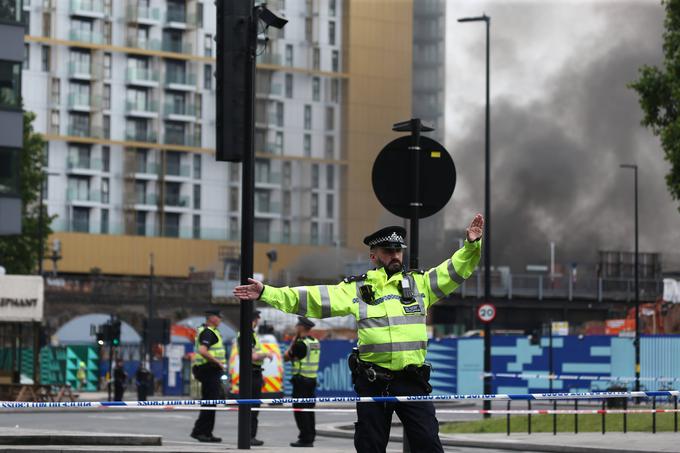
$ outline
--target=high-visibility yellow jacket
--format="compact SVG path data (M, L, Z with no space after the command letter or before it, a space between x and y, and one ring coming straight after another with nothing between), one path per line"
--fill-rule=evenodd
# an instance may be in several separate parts
M310 336L299 340L305 344L307 351L307 353L305 357L301 359L296 359L292 361L292 374L304 376L304 377L316 379L319 367L320 353L320 343L318 339Z
M384 268L372 270L362 276L347 278L336 285L326 285L276 288L271 286L265 286L260 300L282 311L310 318L325 318L337 316L354 315L357 321L358 333L358 346L361 359L391 370L400 370L411 364L421 366L425 360L427 343L426 318L427 309L438 300L452 293L463 281L471 276L479 261L481 253L481 240L471 243L466 241L463 247L454 253L452 257L434 268L424 271L397 272L388 278ZM401 293L402 281L407 278L415 296L413 301L402 300ZM364 285L370 285L374 293L373 301L367 303L362 300L360 289Z
M193 366L199 366L209 362L198 352L200 346L199 341L200 334L204 329L208 329L216 335L218 341L208 348L208 352L224 366L226 366L226 354L224 344L220 333L218 329L206 326L202 326L197 329L197 333L195 343L195 352L193 362Z

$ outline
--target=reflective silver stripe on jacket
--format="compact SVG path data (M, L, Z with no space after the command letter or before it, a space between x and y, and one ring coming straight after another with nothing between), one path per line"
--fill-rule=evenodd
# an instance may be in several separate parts
M412 341L408 342L400 342L377 344L359 345L359 353L376 353L395 352L410 351L423 350L427 348L427 341Z
M437 272L435 267L429 271L429 281L430 287L437 299L445 298L445 295L438 285L437 278Z
M447 269L450 279L455 282L459 284L462 284L465 280L465 278L464 278L458 274L454 267L454 265L452 259L447 260Z
M360 319L357 325L359 329L365 329L385 327L400 325L409 325L426 324L426 316L422 315L412 315L410 316L406 316L380 317Z
M421 310L421 313L425 314L425 306L423 298L423 294L420 291L416 283L414 278L411 274L407 274L407 277L410 283L414 296L416 299L418 303Z
M319 287L321 302L321 318L327 318L331 317L331 306L328 286L323 285Z
M302 316L306 316L307 314L307 288L305 287L298 287L294 289L298 289L299 297L299 307L297 313L298 315Z

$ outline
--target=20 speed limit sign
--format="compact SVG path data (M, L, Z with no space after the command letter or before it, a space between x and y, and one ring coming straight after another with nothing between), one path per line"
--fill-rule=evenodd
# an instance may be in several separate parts
M495 306L489 303L486 303L479 306L477 311L477 315L480 321L487 323L491 322L495 319L496 315L496 310Z

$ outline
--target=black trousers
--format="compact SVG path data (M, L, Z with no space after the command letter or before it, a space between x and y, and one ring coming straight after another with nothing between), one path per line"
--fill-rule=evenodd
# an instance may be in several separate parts
M298 441L305 443L314 443L316 433L315 426L315 412L294 412L294 417L299 430ZM316 379L296 375L292 377L291 382L293 387L292 394L292 398L310 398L315 397L316 383ZM315 403L301 403L299 404L293 404L293 408L315 408Z
M221 399L224 395L220 379L223 372L216 367L205 363L204 365L193 367L192 371L196 379L200 381L201 385L201 399ZM199 435L212 436L215 422L215 410L201 410L193 428L192 435ZM208 407L214 407L213 404Z
M430 402L400 403L357 403L357 421L355 425L355 431L354 442L356 451L363 453L384 453L388 444L391 426L392 414L396 412L403 425L412 452L433 453L444 452L438 434L439 426L436 418L434 404ZM402 379L395 379L388 384L383 381L369 382L365 376L357 376L355 383L355 390L359 396L416 396L428 395L422 384L413 381Z
M260 399L262 394L263 376L261 368L257 368L253 367L252 376L252 399ZM251 410L251 438L255 438L257 434L258 426L258 419L259 411ZM258 404L252 406L253 408L261 406Z
M114 381L114 396L113 400L116 401L123 401L123 397L125 389L125 387L124 383L116 381Z

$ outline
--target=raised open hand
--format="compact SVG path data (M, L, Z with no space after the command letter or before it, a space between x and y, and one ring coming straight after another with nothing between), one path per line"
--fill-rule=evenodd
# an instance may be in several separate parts
M470 225L466 230L468 242L472 242L477 240L481 238L483 234L484 220L483 216L478 213L473 219Z
M233 292L234 296L242 300L257 300L260 296L264 287L263 283L259 281L249 278L248 280L250 284L246 285L241 285L236 287Z

